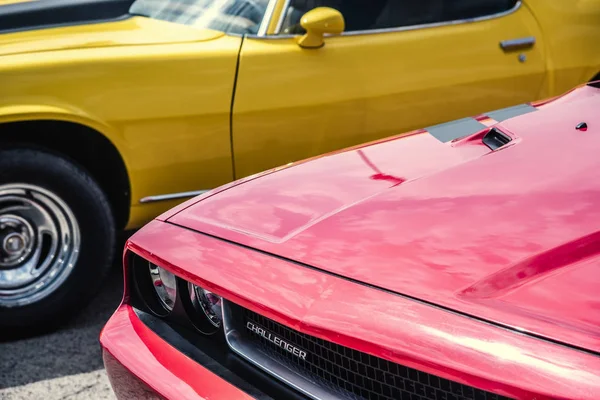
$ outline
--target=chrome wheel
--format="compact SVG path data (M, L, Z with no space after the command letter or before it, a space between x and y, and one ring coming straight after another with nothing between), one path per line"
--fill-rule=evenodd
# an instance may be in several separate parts
M52 193L40 187L27 184L0 185L0 306L9 307L21 306L37 302L55 291L66 279L72 271L77 260L80 248L80 233L78 224L72 212L65 202Z

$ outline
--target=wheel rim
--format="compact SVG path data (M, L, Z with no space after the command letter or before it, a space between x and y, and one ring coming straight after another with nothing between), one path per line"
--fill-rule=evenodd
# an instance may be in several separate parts
M21 306L36 302L54 292L67 278L72 271L79 255L80 245L80 232L76 218L65 202L54 194L38 186L25 184L0 185L0 306L9 307Z

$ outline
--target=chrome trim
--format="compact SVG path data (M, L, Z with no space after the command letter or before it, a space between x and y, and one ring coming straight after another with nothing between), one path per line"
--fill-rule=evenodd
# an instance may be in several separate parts
M339 398L334 393L298 374L292 371L280 363L260 352L255 346L249 345L239 333L233 323L232 308L229 302L223 299L222 303L223 323L226 341L231 350L252 364L285 383L298 391L315 400L331 400Z
M264 16L263 17L261 24L257 33L256 36L261 37L265 36L267 32L269 26L278 0L270 0L269 5L268 3L267 9Z
M177 298L177 278L173 273L150 262L148 262L148 266L151 280L152 280L152 286L161 304L167 312L172 312Z
M140 204L171 200L185 198L189 198L197 196L208 192L210 190L201 190L197 191L184 192L168 194L149 196L145 197L139 200Z
M281 35L274 35L276 34L270 35L260 36L256 35L252 35L248 34L249 35L245 35L246 38L251 39L271 40L275 40L288 39L300 36L300 35L287 34Z
M508 10L498 13L475 18L457 20L440 22L427 24L415 25L393 28L389 28L344 32L340 36L351 36L372 34L407 31L438 27L449 25L457 25L465 23L478 22L504 17L517 11L522 6L522 0L518 0L514 7ZM282 26L285 16L285 12L282 12L277 28L273 34L278 35ZM274 35L265 36L267 38Z
M526 37L515 39L508 40L504 40L500 42L500 47L505 51L516 50L533 47L535 45L536 41L535 37L531 36L530 37Z
M21 307L41 301L55 292L61 287L76 267L81 247L81 234L77 218L67 203L55 193L39 186L23 183L0 185L0 238L4 243L4 247L9 246L8 239L17 238L23 241L19 249L7 251L4 257L0 252L0 306L8 308L13 307Z
M285 0L279 20L275 29L275 35L277 35L280 33L282 26L284 22L285 16L291 2L291 0Z

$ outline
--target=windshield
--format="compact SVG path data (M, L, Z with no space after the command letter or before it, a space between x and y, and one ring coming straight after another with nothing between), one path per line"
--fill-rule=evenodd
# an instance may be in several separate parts
M270 0L136 0L130 7L130 14L137 15L196 27L213 29L229 33L246 34L257 34Z

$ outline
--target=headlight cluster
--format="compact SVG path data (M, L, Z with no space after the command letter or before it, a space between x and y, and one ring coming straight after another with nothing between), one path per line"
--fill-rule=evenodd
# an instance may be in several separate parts
M154 289L159 300L163 307L168 311L172 311L177 297L177 284L175 275L170 272L151 263L149 263L149 269L150 275Z
M202 311L203 314L212 325L217 328L220 328L222 321L222 307L221 309L222 298L207 290L190 283L189 286L189 290L192 304L200 311Z
M157 316L171 320L178 323L190 324L203 334L210 335L220 330L222 325L222 298L208 290L193 284L177 276L171 272L140 257L132 254L131 263L131 275L136 288L137 296L149 311Z

